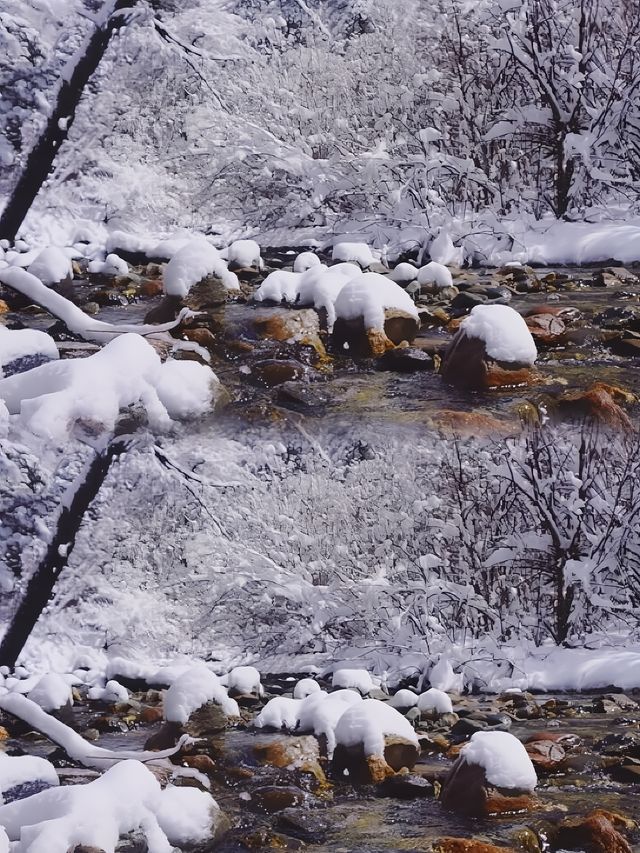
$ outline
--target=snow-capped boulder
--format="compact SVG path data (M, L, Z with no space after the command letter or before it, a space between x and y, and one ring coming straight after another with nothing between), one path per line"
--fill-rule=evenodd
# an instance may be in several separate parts
M301 273L315 266L321 266L322 264L320 258L315 253L307 251L301 253L295 258L293 266L293 271L297 273Z
M395 266L389 275L389 278L398 284L405 286L416 279L418 275L418 269L412 264L403 262Z
M507 732L476 732L461 750L444 783L441 795L441 802L445 807L472 816L484 816L506 812L529 811L536 804L531 796L537 784L537 778L534 766L523 744L514 736Z
M440 263L432 261L418 269L417 281L419 285L424 286L431 284L435 285L435 288L439 290L452 285L453 281L451 273L447 267Z
M418 696L417 706L421 713L431 713L437 715L451 713L453 709L451 700L447 693L436 688L431 688Z
M47 333L37 330L27 329L11 330L0 324L0 379L4 374L9 375L51 360L58 360L59 354L55 341Z
M484 390L494 387L529 384L534 380L535 375L532 368L537 357L535 342L523 318L514 309L504 305L477 305L463 321L445 353L441 367L442 377L449 383L472 390Z
M263 269L264 265L261 256L260 246L253 240L244 239L233 241L226 251L227 259L230 265L234 265L238 268L248 268Z
M260 696L264 695L264 690L261 683L260 673L254 666L239 666L234 668L220 681L225 684L232 695L245 695L252 694L256 696Z
M112 679L108 681L104 687L96 685L88 690L88 697L90 700L99 701L111 704L118 703L123 703L127 702L129 698L129 694L127 689L117 681Z
M89 263L88 272L91 274L107 276L126 276L129 272L129 267L126 261L114 253L109 253L106 257L104 261L98 260L94 260Z
M418 702L418 695L411 690L405 689L399 689L391 698L388 704L400 712L403 713L416 706Z
M71 687L68 680L58 673L47 673L40 678L37 683L29 693L28 698L37 704L46 712L56 711L62 708L73 704L73 699Z
M169 296L185 298L192 288L203 280L210 276L214 276L222 282L223 287L227 290L239 290L237 276L229 271L227 265L218 252L206 239L194 239L186 244L173 255L164 270L163 279L165 293Z
M357 263L362 269L367 268L378 261L378 258L373 254L371 249L367 244L359 242L341 242L334 245L332 251L332 257L333 261L352 262Z
M410 296L398 285L387 277L376 273L365 273L346 283L340 291L335 303L336 321L333 328L332 341L334 352L357 357L378 357L403 341L411 342L419 330L420 322L417 310Z
M64 250L57 247L47 247L39 252L33 261L29 265L27 271L33 275L46 285L56 285L66 281L71 281L73 277L72 263L70 257Z
M363 701L359 693L351 689L342 689L329 694L323 692L311 694L301 701L298 714L298 731L313 733L320 739L322 749L330 759L333 754L336 743L335 729L342 715L348 707Z
M379 783L403 767L412 768L420 753L418 738L409 721L389 704L375 699L367 699L348 708L340 718L335 730L336 746L333 756L332 766L335 773L340 776L348 776L349 780L367 783Z
M293 695L294 699L303 699L312 694L313 693L318 693L322 692L319 683L311 678L303 678L297 682L294 688Z
M290 731L294 731L298 724L299 713L301 704L301 698L294 698L277 696L270 699L253 721L253 725L257 728L261 728Z
M337 688L346 689L350 688L359 691L362 695L366 695L377 686L373 680L371 675L367 670L359 669L342 668L336 670L332 676L332 687Z
M0 804L22 798L45 788L58 786L59 780L55 767L46 759L34 756L10 756L0 751Z

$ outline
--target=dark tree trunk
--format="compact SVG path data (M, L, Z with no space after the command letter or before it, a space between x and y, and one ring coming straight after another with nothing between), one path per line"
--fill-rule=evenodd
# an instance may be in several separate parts
M97 28L89 40L84 55L78 60L68 80L62 80L58 93L55 106L41 134L30 153L22 173L0 218L0 239L14 240L20 227L51 170L56 156L74 120L76 110L88 81L96 70L107 48L114 30L123 23L118 13L135 5L136 0L114 0L112 14L102 27Z
M55 533L39 565L30 579L23 597L0 644L0 665L13 667L39 618L51 597L56 583L67 562L86 512L100 490L115 457L125 450L127 445L124 440L111 441L106 450L96 455L89 465L81 484L72 486L65 497Z

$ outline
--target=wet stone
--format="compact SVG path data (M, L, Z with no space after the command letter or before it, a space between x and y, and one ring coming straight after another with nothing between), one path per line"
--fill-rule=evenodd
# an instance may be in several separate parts
M295 806L300 806L305 800L305 793L299 788L292 786L263 786L252 790L250 804L253 809L264 813L273 814Z
M428 353L416 347L396 347L386 353L376 361L376 366L378 370L405 373L419 372L433 370L434 366L434 360Z
M286 808L278 814L275 826L278 830L286 835L291 836L307 843L318 844L325 840L331 827L331 822L325 814L303 808Z
M388 778L377 787L377 792L379 796L406 800L430 797L434 795L434 788L432 783L427 779L422 776L415 774L405 774L399 773L394 776Z

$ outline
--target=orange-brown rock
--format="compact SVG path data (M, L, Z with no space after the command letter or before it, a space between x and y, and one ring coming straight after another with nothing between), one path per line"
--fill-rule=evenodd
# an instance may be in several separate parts
M548 740L539 740L535 741L530 741L525 744L525 748L532 762L537 770L548 772L557 772L565 769L565 750L559 743Z
M419 321L411 315L397 309L386 309L385 314L384 330L378 329L365 329L364 322L362 318L347 321L339 317L335 322L331 338L333 351L337 354L357 358L373 358L382 356L387 351L404 341L411 343L414 339L419 330Z
M632 429L632 424L626 412L621 408L620 403L631 403L636 399L633 395L621 388L597 381L585 391L572 391L566 392L557 399L557 406L560 413L569 417L590 419L616 429L628 430Z
M566 819L559 827L554 838L555 844L560 847L566 847L570 849L580 849L587 848L594 853L632 853L632 848L620 831L624 829L631 829L635 826L634 822L618 814L599 809L593 811L583 818L576 818Z
M216 345L216 338L210 330L206 328L187 328L182 333L182 337L187 340L195 343L209 350L213 350Z
M464 437L473 436L502 436L513 435L519 432L522 427L521 421L511 421L501 420L488 413L475 411L471 412L452 410L443 410L431 416L430 421L435 427L447 433Z
M436 840L433 844L433 853L515 853L514 849L510 847L499 847L489 843L472 839L468 839L449 837L444 837Z
M162 709L159 705L155 707L144 707L139 714L140 721L146 724L150 724L161 721L163 717Z
M140 283L138 290L141 295L148 298L156 297L161 295L163 291L162 279L146 279Z
M313 347L320 356L324 357L326 353L324 345L320 336L320 327L319 316L315 310L309 308L301 309L268 308L255 311L250 318L254 331L259 338L283 342L293 342Z
M321 783L325 784L326 778L320 763L320 753L318 741L314 736L306 735L293 737L282 735L264 736L258 739L253 748L254 755L260 763L274 767L295 769L310 773Z
M529 366L521 363L498 362L487 356L484 342L477 338L468 337L462 329L453 338L443 357L440 372L446 382L466 390L489 390L493 388L509 387L534 384L538 379L536 371Z
M181 760L182 764L195 769L206 774L212 774L216 769L216 764L210 756L205 754L199 754L184 756Z
M5 301L0 299L0 315L3 314L7 313L11 310L10 309L8 305Z
M545 346L562 346L566 344L567 340L565 332L566 328L562 319L547 312L528 316L524 319L528 328L537 344Z
M399 737L387 736L385 740L384 756L365 756L363 744L347 747L339 743L333 754L332 765L333 772L340 778L347 778L352 782L360 784L376 784L385 780L404 767L411 770L419 757L419 748L411 742Z

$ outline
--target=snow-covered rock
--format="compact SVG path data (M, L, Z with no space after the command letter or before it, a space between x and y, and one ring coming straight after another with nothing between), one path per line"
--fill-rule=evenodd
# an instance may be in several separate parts
M445 692L433 687L418 696L417 707L422 712L426 712L433 711L439 714L451 713L453 709L450 697Z
M39 252L37 256L28 267L28 272L33 275L46 285L54 285L73 278L73 272L71 260L68 254L63 250L57 247L47 247Z
M368 268L371 264L376 263L378 259L367 244L359 242L341 242L334 245L332 251L332 257L333 261L354 262L363 268Z
M263 269L260 246L253 240L244 239L233 241L226 251L227 259L229 263L233 263L239 267L254 267L258 269Z
M415 280L418 276L418 269L413 264L402 262L394 267L389 276L393 281L399 284L406 284Z
M468 765L477 765L483 768L488 782L498 788L515 789L532 792L538 783L534 766L523 744L513 735L507 732L495 732L476 732L460 751L460 755Z
M211 701L219 705L227 716L239 716L239 709L235 700L229 697L226 689L215 674L204 665L196 665L175 679L165 694L163 702L165 720L185 725L192 714L201 707Z
M484 343L487 355L497 361L533 365L537 357L536 346L525 321L520 314L509 306L501 305L477 305L472 310L469 316L463 320L460 328L467 337L480 340Z
M450 270L444 265L434 261L432 261L418 269L417 280L418 284L423 285L434 283L437 287L441 289L452 285L453 281Z
M41 757L25 755L21 756L10 756L0 751L0 803L4 801L4 793L30 782L42 782L52 787L58 786L59 780L55 767L47 760Z
M203 239L196 239L187 243L174 254L165 268L163 276L164 290L167 295L185 298L192 287L205 278L213 275L219 278L227 290L239 290L239 284L236 275L229 271L227 265L218 252L209 242Z
M318 737L324 736L326 740L326 747L328 758L332 757L336 742L335 731L336 726L342 715L349 706L363 701L360 693L350 689L342 689L329 694L323 693L314 693L301 700L298 719L298 731L314 733Z
M104 261L96 260L90 262L88 268L89 273L105 275L106 276L124 276L128 274L129 268L128 263L114 253L109 253L106 257Z
M55 341L47 333L37 330L27 329L11 330L0 324L0 378L3 374L3 368L16 360L38 355L51 360L58 360L59 354Z
M97 685L89 689L88 694L88 698L95 701L100 701L108 703L123 703L128 701L129 697L128 690L116 680L110 679L104 687Z
M296 683L293 692L293 697L297 699L302 699L313 693L317 693L321 692L321 688L317 681L311 678L303 678Z
M388 703L390 706L402 712L414 707L418 704L418 695L411 690L405 689L400 689L391 697Z
M319 257L315 253L307 251L301 253L295 258L293 266L293 272L300 273L304 272L312 267L322 265Z
M419 322L418 312L412 300L402 288L386 277L377 273L365 273L350 280L340 291L335 304L337 318L345 320L363 319L365 329L384 330L385 310L390 309L402 311Z
M226 684L229 691L234 691L240 694L254 694L261 697L264 693L259 672L254 666L239 666L234 668L220 681Z
M301 704L301 699L278 696L270 699L254 720L253 725L257 728L272 728L278 730L295 731L298 724L299 713Z
M344 668L334 671L332 677L332 686L335 688L351 688L357 690L363 695L367 694L376 687L370 673L363 669L353 669Z
M73 704L73 700L71 687L67 679L56 673L47 673L40 678L35 686L28 694L28 698L39 705L43 710L48 712L58 710L65 706Z

